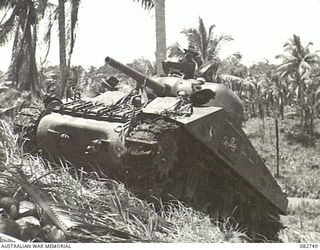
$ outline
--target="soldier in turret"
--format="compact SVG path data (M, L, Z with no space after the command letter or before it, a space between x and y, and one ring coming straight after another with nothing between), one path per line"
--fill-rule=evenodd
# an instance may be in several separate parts
M196 58L199 57L199 54L193 45L189 45L188 48L189 49L184 49L185 53L184 57L178 62L189 65L192 65L192 67L186 67L186 69L182 71L185 75L184 78L187 79L193 79L195 75L195 72L198 68L198 63L196 62Z

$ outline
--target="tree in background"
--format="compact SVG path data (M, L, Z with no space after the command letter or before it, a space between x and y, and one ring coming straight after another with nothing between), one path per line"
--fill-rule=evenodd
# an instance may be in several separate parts
M200 16L199 19L198 28L189 28L185 29L180 32L186 36L189 44L193 46L198 49L199 55L198 66L203 68L201 69L212 70L212 75L210 78L214 80L221 61L219 57L219 53L223 44L223 43L234 40L231 36L227 35L218 35L214 33L215 25L210 25L207 31L203 21ZM182 58L184 55L184 51L178 43L176 43L169 47L169 57L173 57Z
M8 18L3 17L3 21L0 25L0 45L7 43L14 36L12 58L10 68L11 77L14 84L18 89L36 91L39 87L39 83L36 58L36 53L38 26L40 20L44 18L46 13L50 10L48 29L45 35L45 41L50 44L51 33L53 24L58 20L59 28L59 42L60 48L59 55L60 59L61 91L61 98L64 94L66 87L73 49L75 41L75 30L78 18L78 12L80 0L69 0L70 10L66 15L65 9L66 0L59 0L59 5L55 6L48 0L0 0L0 10L5 10L5 14L10 15ZM69 16L68 22L66 22L66 17Z
M162 62L166 60L167 47L166 46L166 36L165 15L165 0L154 0L155 4L155 17L156 25L155 23L156 29L156 71L158 76L160 76L164 74L164 72L162 66Z
M301 133L313 133L313 119L316 99L314 95L317 91L319 87L318 81L315 76L315 72L319 67L320 59L318 55L310 51L311 41L305 47L302 44L299 36L295 35L284 44L284 54L278 56L276 57L282 59L282 64L277 67L277 71L280 77L280 81L285 80L288 86L295 95L296 99L296 105L297 109L300 114L300 125Z
M270 65L268 60L264 60L256 63L252 65L248 68L248 73L247 80L253 84L249 88L246 93L246 100L249 105L250 115L254 117L259 114L260 118L264 118L265 114L265 108L267 115L270 115L270 110L274 111L274 96L275 98L274 85L272 79L275 66L271 64Z
M156 71L156 70L154 66L150 61L142 57L141 58L135 59L134 59L132 63L128 63L127 65L132 68L138 71L147 76L151 76L155 75Z
M65 0L59 0L58 3L58 14L59 44L59 53L60 73L60 80L61 88L60 97L64 96L64 91L66 87L67 79L67 66L66 45L66 31L65 10Z
M66 13L65 8L66 0L59 0L58 5L58 11L59 47L60 70L60 74L61 88L60 97L64 97L67 87L67 82L69 74L70 69L71 59L75 42L75 30L78 19L78 13L80 2L80 0L69 0L70 6L70 17L67 25L66 18ZM66 48L69 47L68 56L67 55ZM67 34L66 27L69 27L68 34Z
M0 24L0 45L3 45L9 42L12 38L14 39L13 44L12 57L9 71L10 73L13 84L17 89L24 90L30 90L34 93L37 92L39 85L37 70L36 55L37 33L38 24L40 19L43 18L45 10L48 5L48 1L44 0L0 0L0 9L5 13ZM6 18L7 14L10 17Z
M239 97L243 99L244 97L243 95L245 90L249 87L252 87L251 80L250 82L247 78L248 74L248 70L246 66L241 63L242 56L240 52L236 52L220 62L220 66L217 72L216 73L216 81L225 85L235 92Z
M133 0L141 3L143 7L144 8L149 10L154 8L155 10L155 18L156 40L156 72L158 76L161 76L164 72L162 66L162 62L166 60L166 55L167 51L166 44L166 36L165 15L165 0Z

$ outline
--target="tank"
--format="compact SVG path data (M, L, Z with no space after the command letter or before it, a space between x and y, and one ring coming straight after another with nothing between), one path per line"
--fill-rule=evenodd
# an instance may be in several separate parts
M85 100L78 96L68 101L51 100L46 102L46 110L33 122L28 134L31 139L44 154L47 152L51 159L62 157L79 166L84 165L94 167L100 174L122 182L135 194L152 202L159 199L163 202L178 200L196 209L209 214L213 221L229 221L233 226L237 225L254 241L272 240L277 241L279 232L282 227L279 215L286 214L288 201L285 195L259 156L242 129L243 106L239 97L223 85L200 80L169 76L150 78L107 56L104 62L137 81L137 85L129 94L118 91L109 91L93 99Z

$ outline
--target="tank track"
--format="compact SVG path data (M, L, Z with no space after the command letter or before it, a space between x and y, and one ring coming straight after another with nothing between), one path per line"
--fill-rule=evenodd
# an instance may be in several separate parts
M142 122L134 128L127 140L128 151L126 156L126 177L124 181L130 190L147 199L154 196L166 202L174 198L185 203L189 206L209 214L213 222L219 221L224 223L227 219L230 226L242 229L253 242L278 241L278 233L283 227L281 223L278 210L267 200L259 194L221 160L194 138L175 123L162 118L153 120L149 119Z

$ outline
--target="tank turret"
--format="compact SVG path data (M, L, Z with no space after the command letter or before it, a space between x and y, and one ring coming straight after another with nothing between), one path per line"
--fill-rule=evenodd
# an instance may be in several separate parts
M115 60L110 57L106 57L105 62L135 80L140 84L144 84L150 89L146 91L155 94L160 97L166 96L175 97L181 93L191 96L191 99L204 99L199 103L224 108L226 112L230 114L238 125L241 125L243 118L243 114L244 110L242 102L238 96L222 84L205 82L200 80L192 79L185 79L177 77L148 77L137 71Z

